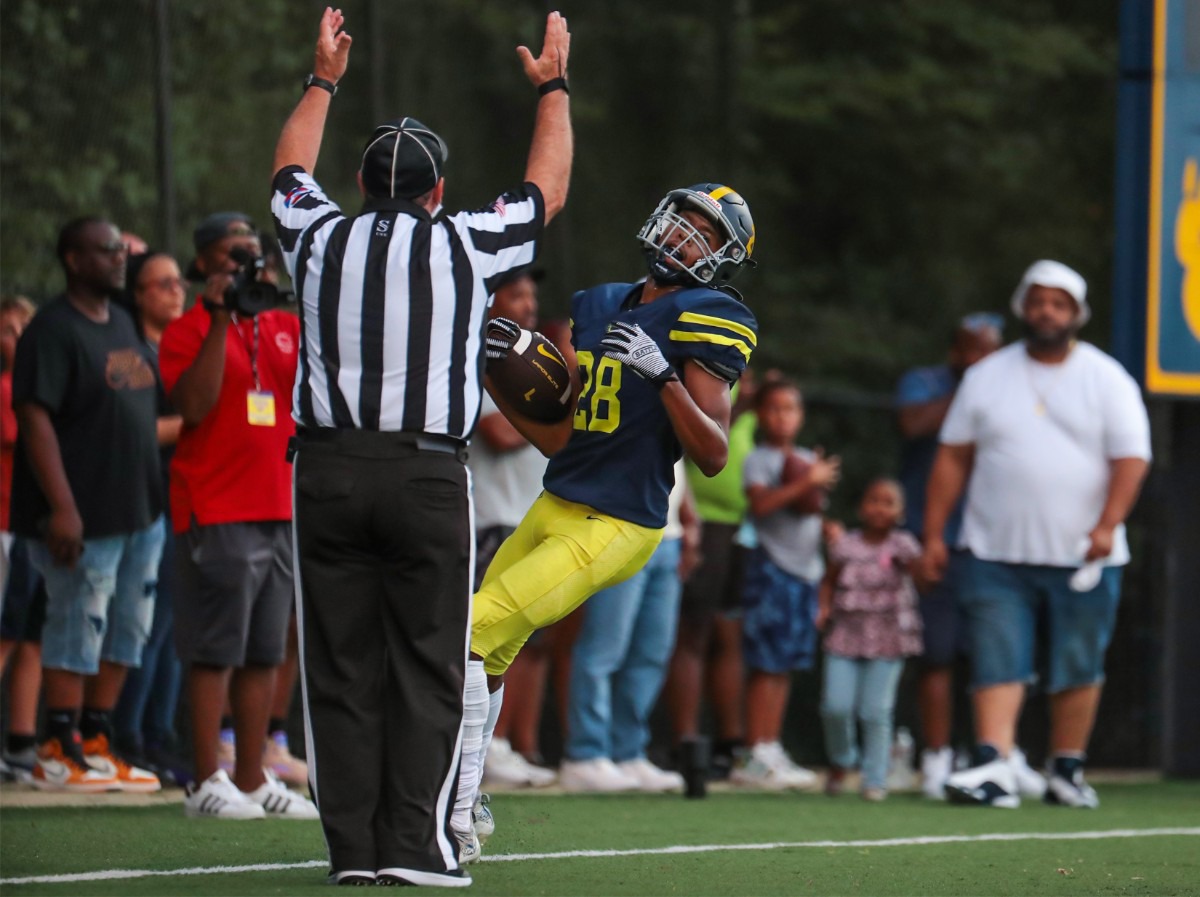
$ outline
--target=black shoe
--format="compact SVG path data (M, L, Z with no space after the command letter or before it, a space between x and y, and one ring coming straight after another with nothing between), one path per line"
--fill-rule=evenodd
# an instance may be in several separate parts
M185 759L174 753L169 747L151 744L146 746L142 754L145 760L157 770L165 787L169 782L181 788L186 783L194 778L191 764Z

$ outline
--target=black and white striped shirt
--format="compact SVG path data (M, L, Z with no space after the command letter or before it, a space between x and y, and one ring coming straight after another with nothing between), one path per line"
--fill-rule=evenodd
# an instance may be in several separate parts
M545 220L541 191L531 182L501 196L489 207L434 220L424 209L407 200L368 198L360 215L348 218L302 167L281 168L273 183L272 213L301 312L301 344L293 405L295 419L300 426L423 433L467 439L476 424L481 398L484 357L482 346L487 307L496 282L505 273L535 260Z

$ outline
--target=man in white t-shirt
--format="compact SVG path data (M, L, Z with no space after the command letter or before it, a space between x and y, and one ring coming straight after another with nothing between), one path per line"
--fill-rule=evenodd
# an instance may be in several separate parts
M1116 620L1122 566L1130 560L1123 523L1135 502L1151 458L1148 418L1137 384L1113 358L1074 337L1090 316L1084 278L1060 262L1038 261L1027 270L1011 301L1026 338L991 355L968 370L945 420L927 494L923 566L927 576L938 580L946 571L949 555L942 533L955 502L966 486L966 512L952 568L959 597L968 618L972 644L976 747L972 767L951 776L945 785L948 799L1008 808L1020 805L1016 781L1008 761L1027 683L1033 680L1039 620L1049 650L1043 682L1049 697L1051 724L1045 801L1075 807L1097 807L1096 793L1084 782L1082 768L1104 680L1103 660Z

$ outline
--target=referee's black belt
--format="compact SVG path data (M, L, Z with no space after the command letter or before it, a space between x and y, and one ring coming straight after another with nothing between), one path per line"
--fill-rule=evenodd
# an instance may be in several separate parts
M467 443L460 439L445 435L405 431L376 431L357 429L297 427L295 438L298 446L311 445L326 445L370 454L387 453L398 450L425 452L452 455L465 463L467 456ZM289 451L289 456L295 453Z

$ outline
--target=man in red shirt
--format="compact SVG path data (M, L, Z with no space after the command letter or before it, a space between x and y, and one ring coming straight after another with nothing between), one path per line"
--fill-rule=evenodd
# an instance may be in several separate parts
M284 658L289 615L293 601L291 471L286 459L287 442L294 432L291 410L299 330L297 317L274 309L250 316L230 310L230 288L239 269L235 256L261 257L260 239L248 216L233 212L211 215L194 231L196 257L191 274L205 279L205 290L196 305L166 329L159 352L164 387L185 421L170 470L172 525L179 538L179 590L176 606L176 638L179 655L186 667L192 718L196 779L184 798L187 816L317 818L316 807L263 770L262 757L276 669ZM237 757L232 780L218 767L217 750L222 710L227 693L233 709Z

